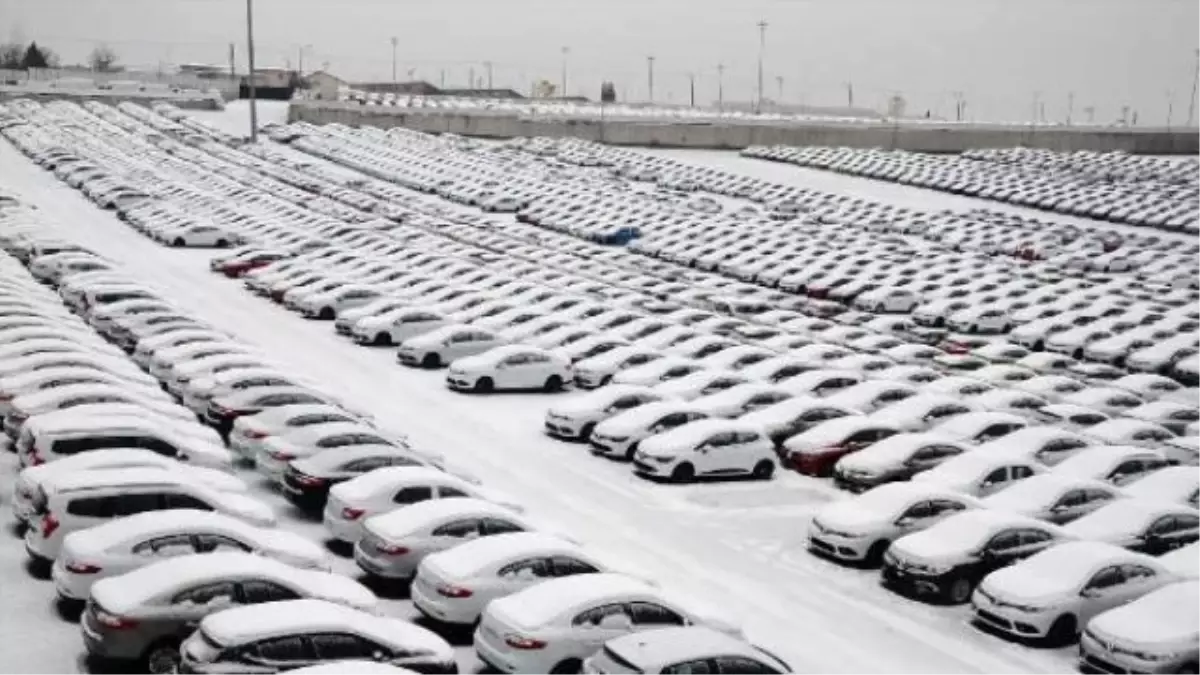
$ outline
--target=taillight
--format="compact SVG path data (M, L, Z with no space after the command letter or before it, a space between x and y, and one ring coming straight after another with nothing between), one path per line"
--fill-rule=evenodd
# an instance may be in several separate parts
M409 549L403 546L383 544L377 545L377 550L382 554L396 556L405 555L409 553Z
M450 598L468 598L474 594L470 589L451 585L439 585L436 590L442 596Z
M111 629L120 630L132 629L138 626L138 622L132 619L111 614L107 612L98 610L95 614L96 620L103 625Z
M289 452L285 451L270 451L269 453L271 457L277 460L286 461L290 460L295 459L295 455Z
M316 487L326 484L326 479L302 474L295 474L293 477L296 482L302 485Z
M78 574L95 574L101 571L101 568L97 566L85 563L71 562L65 566L68 571Z
M38 466L44 463L44 460L37 454L35 450L31 456L29 462L30 466Z
M547 644L545 641L513 634L509 634L505 636L505 643L514 649L527 650L539 650L544 648Z
M358 508L344 507L341 513L343 519L350 520L356 520L365 514L365 509Z
M41 526L43 539L49 539L59 527L60 523L56 517L51 513L46 513L42 520Z
M831 454L843 452L847 450L847 447L843 445L831 445L826 447L821 450L821 454Z
M251 429L244 432L244 436L251 439L260 439L267 438L270 434L262 431L256 430Z

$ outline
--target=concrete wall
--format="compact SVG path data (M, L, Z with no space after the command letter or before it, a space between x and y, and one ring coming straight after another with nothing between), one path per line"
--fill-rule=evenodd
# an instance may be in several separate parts
M23 87L10 87L0 86L0 101L19 99L27 99L44 102L58 100L68 100L80 102L88 100L94 100L114 105L126 101L130 101L146 105L160 101L167 102L184 109L222 110L225 106L224 100L219 94L207 95L199 93L143 92L123 92L108 90L33 90Z
M1195 129L1175 130L1156 128L1052 127L921 123L915 122L810 122L781 124L750 121L694 124L633 119L570 119L526 116L508 112L427 110L317 101L294 101L289 107L289 121L306 121L316 124L339 123L351 126L403 127L426 132L490 138L510 138L520 136L576 137L616 145L720 149L740 149L753 145L769 145L874 147L936 153L982 148L1034 147L1060 151L1091 150L1163 155L1200 153L1200 137Z

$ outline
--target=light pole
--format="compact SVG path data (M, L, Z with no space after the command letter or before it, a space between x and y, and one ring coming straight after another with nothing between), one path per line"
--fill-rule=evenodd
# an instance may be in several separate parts
M847 94L847 98L848 108L852 109L854 106L854 99L853 86L852 82L847 82L845 83Z
M647 56L648 76L648 101L653 104L654 98L654 68L655 56Z
M298 66L297 70L299 76L303 77L304 73L303 64L305 52L311 50L314 46L311 44L306 44L298 47Z
M765 49L765 36L768 25L765 20L760 20L757 25L760 33L760 38L757 69L757 98L755 108L756 113L760 112L763 96L764 59Z
M718 80L718 107L721 112L723 112L723 74L726 67L722 64L717 64Z
M564 45L561 49L562 60L561 61L561 90L560 97L567 97L567 60L570 52L570 48Z
M1192 80L1192 91L1189 103L1189 108L1187 124L1189 126L1192 124L1195 117L1195 109L1197 98L1197 87L1200 82L1200 48L1194 51L1194 58L1193 60L1194 68Z
M252 143L257 143L257 117L254 56L253 25L253 0L246 0L246 14L248 63L249 73L247 79L247 86L250 109L250 139Z
M391 50L391 62L392 80L394 86L398 83L397 74L397 54L398 38L394 36L390 38Z
M689 73L689 97L690 107L695 107L695 73Z
M782 103L783 99L784 79L782 75L777 75L776 77L778 93L777 95L778 97L777 104Z
M1041 91L1035 91L1033 94L1031 106L1031 116L1030 121L1031 125L1037 123L1039 103L1041 95Z
M1074 99L1075 95L1073 91L1068 93L1067 104L1066 125L1069 126L1072 124L1073 111L1074 105Z
M1170 130L1172 122L1173 114L1174 98L1173 91L1167 90L1166 94L1168 101L1166 124L1167 129Z
M487 86L489 90L494 89L493 84L493 63L490 61L484 61L485 66L487 75Z

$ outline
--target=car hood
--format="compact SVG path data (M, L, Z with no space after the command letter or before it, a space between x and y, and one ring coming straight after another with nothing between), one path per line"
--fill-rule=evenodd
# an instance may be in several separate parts
M851 501L847 501L833 504L821 511L814 519L830 529L852 533L864 533L883 525L891 520L890 514L884 514L865 508Z
M1034 575L1018 566L1002 568L988 575L980 586L980 590L1000 601L1028 605L1036 605L1049 603L1053 600L1074 594L1077 584L1064 579Z
M219 511L254 525L266 527L274 527L277 522L276 516L270 506L252 497L234 493L222 493L222 498L219 505Z

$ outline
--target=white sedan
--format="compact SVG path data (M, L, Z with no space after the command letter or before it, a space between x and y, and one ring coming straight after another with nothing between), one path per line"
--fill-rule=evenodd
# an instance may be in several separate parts
M612 384L589 393L576 396L552 407L547 411L545 419L545 430L549 435L572 440L587 441L596 425L616 415L644 404L662 400L662 396L648 387L623 384Z
M571 380L571 365L566 359L551 351L527 346L508 345L498 347L479 355L462 358L451 363L446 377L447 385L454 390L486 393L498 390L538 390L552 392L561 390L565 384Z
M692 422L642 441L633 459L635 473L643 477L668 478L675 482L689 482L697 478L715 478L749 476L759 479L770 479L777 468L774 446L769 437L757 427L731 420L704 419Z
M406 365L433 368L442 367L458 359L481 354L508 342L492 331L464 324L451 324L402 341L397 354L398 361Z

